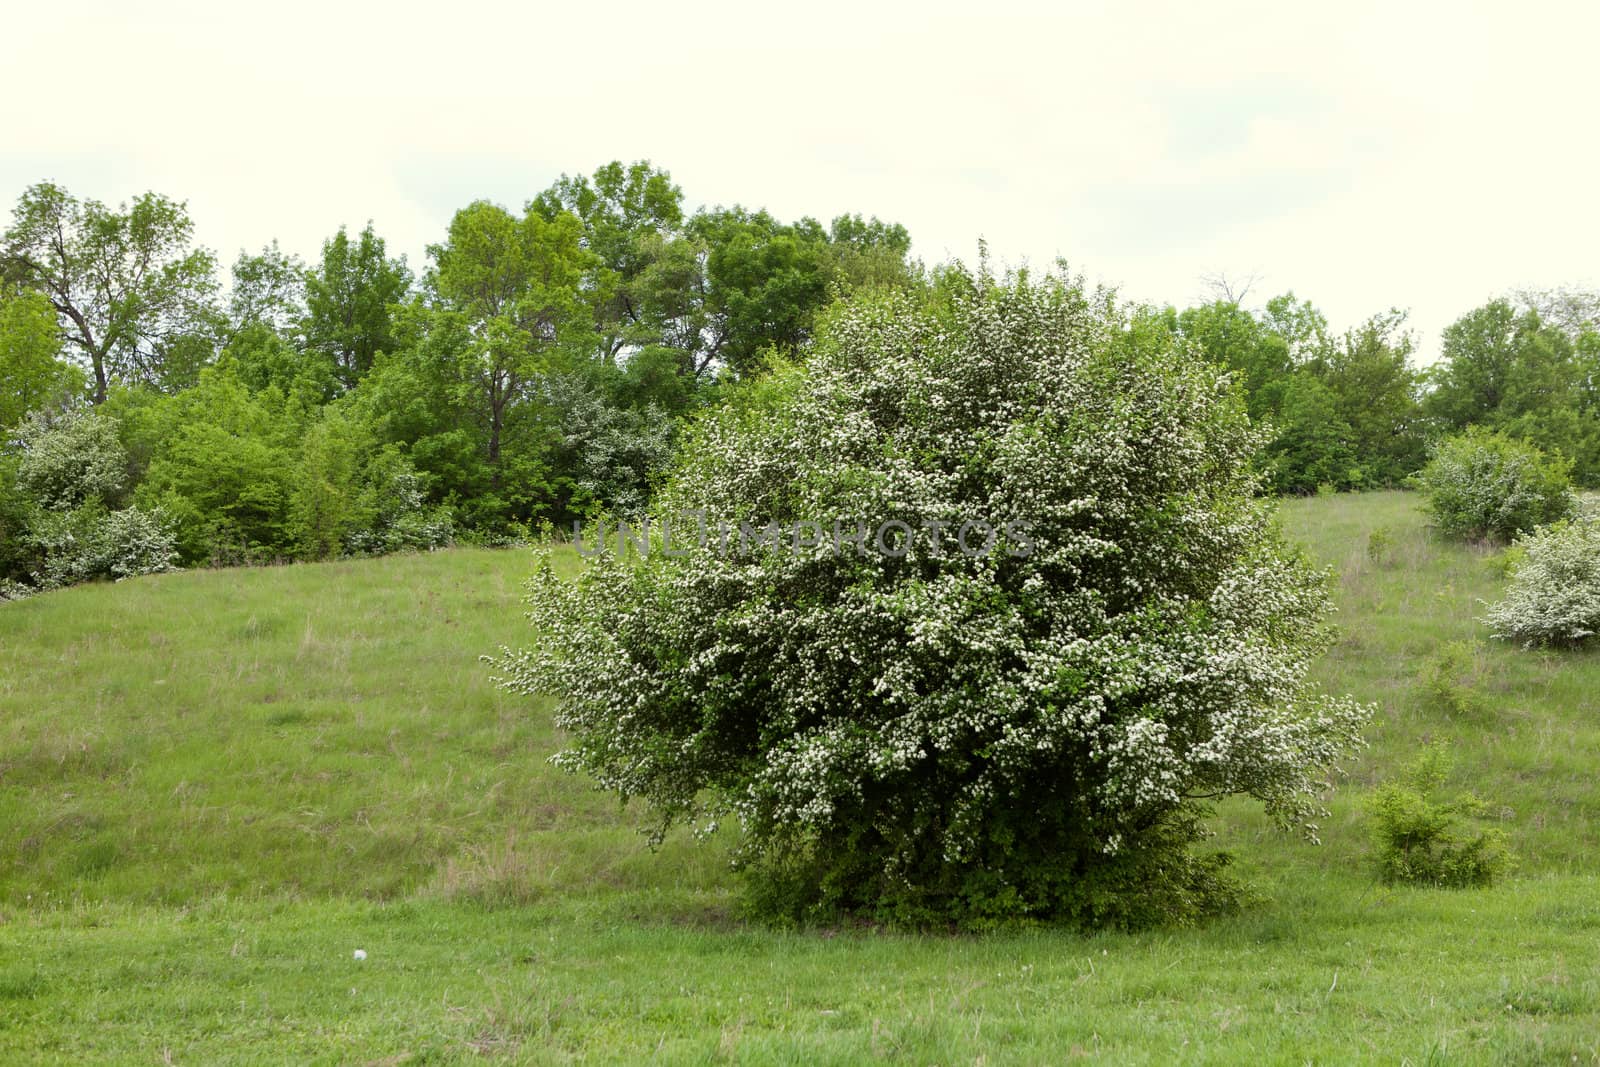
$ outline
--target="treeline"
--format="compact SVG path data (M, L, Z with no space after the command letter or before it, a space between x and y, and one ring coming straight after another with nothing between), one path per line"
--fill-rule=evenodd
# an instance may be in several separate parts
M1271 426L1273 434L1262 458L1270 485L1283 494L1393 487L1419 470L1437 441L1472 427L1501 431L1570 460L1575 483L1600 487L1600 295L1569 290L1524 291L1472 310L1443 331L1441 360L1425 370L1417 366L1404 312L1393 310L1372 317L1353 329L1333 334L1319 310L1291 294L1275 297L1254 311L1229 298L1181 311L1170 308L1145 313L1154 325L1191 343L1196 351L1234 370L1252 417Z
M687 212L669 173L642 162L560 179L517 210L480 200L460 209L419 270L390 252L374 228L333 234L310 265L271 245L235 260L225 292L214 256L196 245L185 205L151 192L115 209L44 182L22 194L0 247L0 580L15 591L182 565L313 559L467 540L494 543L601 510L642 508L686 418L778 359L802 359L818 315L833 301L892 287L935 302L964 274L914 261L904 227L857 215L787 222L736 206ZM1129 326L1159 332L1234 370L1251 415L1274 428L1263 460L1273 489L1294 492L1395 485L1422 465L1431 440L1468 424L1495 427L1571 457L1578 481L1600 483L1600 307L1591 295L1557 291L1499 300L1468 314L1446 332L1443 363L1425 373L1416 366L1403 314L1390 312L1336 335L1313 305L1286 294L1255 309L1225 295L1200 307L1135 309Z
M532 523L565 521L598 508L639 508L671 453L675 427L732 381L756 375L770 355L802 349L819 309L858 288L925 284L904 228L854 215L789 223L739 206L685 213L682 192L662 169L612 163L588 177L564 177L516 211L480 200L459 210L418 273L371 229L334 234L309 266L271 246L235 261L225 300L212 255L194 245L185 207L153 193L114 209L46 183L27 189L4 236L0 334L0 425L10 428L0 472L0 579L43 581L64 546L92 540L107 517L135 510L172 530L177 557L187 564L299 559L435 544L452 537L491 541L525 535ZM61 496L40 495L41 484L78 481L91 488ZM122 472L95 484L83 464Z

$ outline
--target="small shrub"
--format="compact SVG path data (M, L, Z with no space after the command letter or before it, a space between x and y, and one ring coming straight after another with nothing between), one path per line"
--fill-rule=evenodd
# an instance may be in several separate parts
M1504 598L1489 608L1486 620L1497 638L1522 641L1525 645L1577 644L1591 640L1600 630L1600 517L1591 515L1542 527L1516 542L1510 582Z
M1425 709L1453 717L1475 716L1485 710L1481 699L1463 677L1475 663L1478 653L1476 646L1469 642L1453 642L1446 645L1426 663L1418 679L1417 689L1421 703Z
M1506 436L1474 429L1441 442L1418 479L1436 526L1448 537L1476 541L1506 541L1541 524L1571 516L1577 505L1570 484L1571 462L1561 457L1547 455L1532 445Z
M1461 820L1481 818L1487 808L1483 801L1468 792L1449 802L1438 798L1453 763L1447 746L1436 743L1425 748L1407 769L1403 781L1380 787L1369 800L1379 877L1386 883L1404 883L1458 888L1491 885L1514 863L1503 832L1495 827L1473 831L1460 827Z
M1382 565L1386 559L1393 543L1393 533L1389 527L1379 527L1372 530L1369 534L1366 551L1367 559L1375 565Z

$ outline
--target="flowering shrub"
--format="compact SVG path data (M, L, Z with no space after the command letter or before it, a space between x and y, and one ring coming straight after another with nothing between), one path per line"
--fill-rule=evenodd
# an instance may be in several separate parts
M672 419L653 403L640 408L625 408L609 403L601 392L576 376L552 376L548 383L549 399L559 412L561 439L558 451L564 466L573 471L572 509L580 511L595 503L621 514L637 514L647 506L651 480L669 465L672 452Z
M743 829L737 856L762 909L796 917L849 908L901 921L984 925L1023 918L1116 924L1190 921L1234 901L1220 858L1194 854L1208 799L1239 793L1258 798L1277 821L1314 835L1322 773L1355 744L1369 709L1307 690L1306 666L1327 643L1325 578L1280 541L1251 469L1259 439L1238 399L1213 368L1132 325L1067 279L1004 283L967 278L963 293L933 312L898 298L840 309L823 323L805 369L781 368L699 423L655 506L658 513L789 524L844 518L946 528L945 538L916 536L902 555L842 550L830 539L747 555L691 543L682 554L600 555L575 583L558 580L546 559L530 586L534 645L498 657L502 685L517 692L557 694L556 720L573 738L556 761L652 808L654 834L687 820L704 833L729 816ZM1029 540L1002 534L987 554L953 551L956 529L972 518L1027 528Z
M1569 482L1570 461L1543 453L1531 444L1496 433L1474 429L1441 442L1419 479L1436 526L1448 536L1470 540L1509 540L1535 526L1572 515L1576 503Z
M429 550L449 545L455 536L453 523L446 509L427 507L421 477L406 459L393 451L386 450L373 459L368 475L369 483L358 500L358 510L366 517L363 525L345 536L345 549L352 554L380 554L409 550Z
M75 410L49 415L38 413L29 418L17 431L20 454L15 480L18 493L47 509L69 509L93 499L110 504L125 492L129 479L128 456L119 439L116 420L90 411Z
M39 513L32 532L44 555L44 566L33 578L40 589L50 589L97 579L117 580L172 570L178 556L175 533L160 511L149 512L133 507L108 513L91 504L71 511Z
M1590 640L1600 631L1600 516L1592 514L1538 528L1516 542L1517 558L1505 598L1489 608L1486 619L1496 637L1521 641L1528 645L1575 644Z
M2 474L10 500L0 520L0 533L6 534L0 577L0 600L17 599L44 590L96 579L119 579L170 570L177 557L173 526L159 510L109 509L126 494L129 463L114 420L97 412L71 411L50 415L36 414L17 430L17 456Z

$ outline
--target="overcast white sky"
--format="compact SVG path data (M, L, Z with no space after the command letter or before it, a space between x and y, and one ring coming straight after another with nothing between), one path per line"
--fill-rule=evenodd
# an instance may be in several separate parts
M1138 300L1191 302L1208 272L1260 276L1253 298L1293 288L1343 326L1390 306L1410 307L1426 355L1436 350L1438 330L1462 312L1516 285L1600 283L1598 4L1545 4L1241 3L918 4L494 3L339 5L329 2L241 6L211 3L20 5L0 17L7 45L0 73L0 198L48 176L80 195L115 202L151 188L188 201L202 241L227 261L274 238L309 259L338 224L368 221L416 266L458 206L483 196L517 207L562 172L590 171L605 160L647 158L671 171L691 204L741 202L788 219L860 211L905 223L925 260L973 256L980 235L1006 260L1048 264L1058 254Z

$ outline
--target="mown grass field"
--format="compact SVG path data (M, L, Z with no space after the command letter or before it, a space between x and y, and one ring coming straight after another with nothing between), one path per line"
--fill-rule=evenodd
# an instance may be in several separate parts
M1491 642L1476 618L1504 581L1493 553L1433 542L1409 495L1371 494L1290 502L1284 525L1339 573L1341 643L1318 668L1323 684L1381 704L1370 747L1333 797L1320 848L1280 836L1245 804L1224 807L1217 829L1263 898L1247 912L1199 930L1091 937L1049 929L988 937L918 936L865 929L774 931L741 924L721 849L675 840L652 855L613 800L546 765L560 741L544 708L497 692L477 656L524 636L517 600L526 554L472 550L292 568L187 573L66 591L0 607L0 1063L436 1063L475 1062L1006 1063L1594 1063L1600 1054L1600 654L1532 652ZM1459 761L1452 784L1484 795L1522 860L1505 884L1482 891L1399 889L1374 884L1361 799L1431 739L1450 739Z

